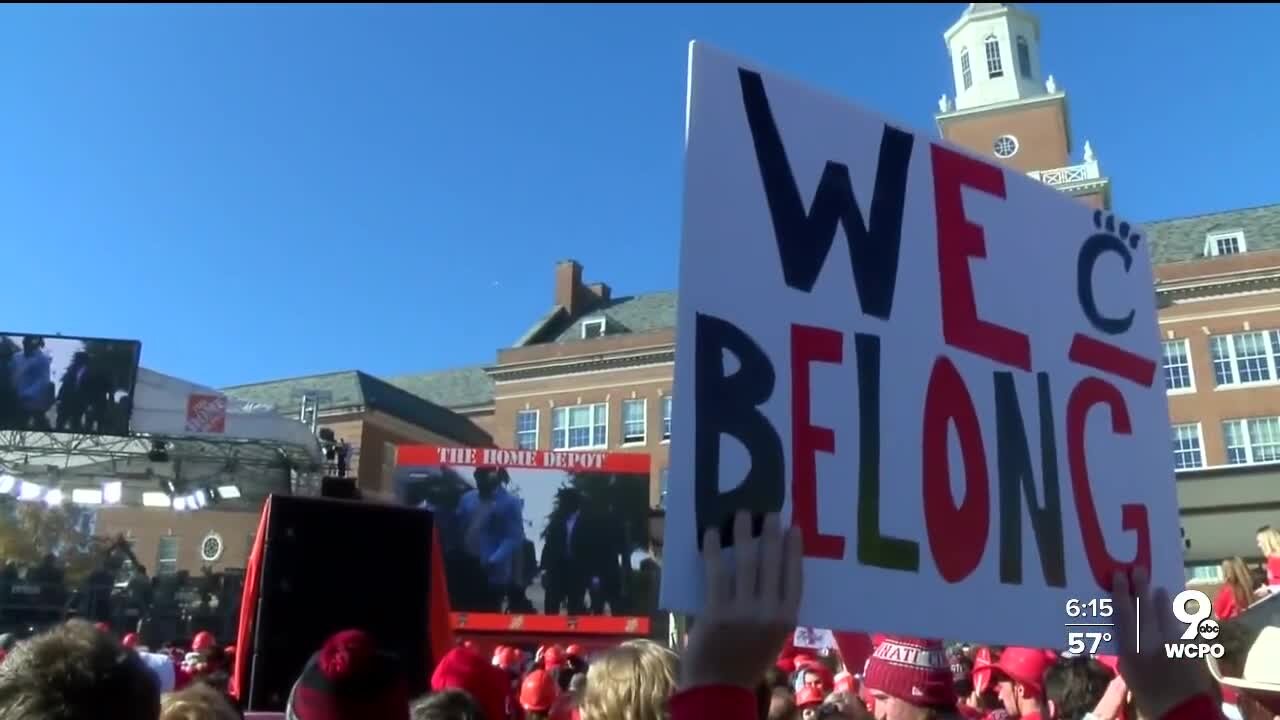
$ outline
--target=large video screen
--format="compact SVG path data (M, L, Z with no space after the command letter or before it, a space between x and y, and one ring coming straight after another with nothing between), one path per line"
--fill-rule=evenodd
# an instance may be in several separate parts
M124 436L128 434L140 353L140 343L136 341L0 333L0 430L44 431Z
M393 484L399 501L433 511L444 556L451 608L456 612L584 616L627 616L648 618L655 609L659 568L649 556L649 456L641 454L494 450L413 445L399 447Z

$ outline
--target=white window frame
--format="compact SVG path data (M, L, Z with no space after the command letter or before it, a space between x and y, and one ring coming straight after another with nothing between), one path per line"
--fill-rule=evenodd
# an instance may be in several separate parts
M672 419L673 414L672 407L673 401L671 395L666 395L661 398L660 410L662 415L662 428L661 432L662 438L662 443L669 443L670 439Z
M156 562L155 575L169 575L177 573L179 569L180 561L181 544L178 536L169 535L160 537L157 543L156 550ZM161 552L165 545L166 541L172 542L172 557L168 558L162 557Z
M969 55L967 48L962 48L960 52L960 66L963 89L968 91L972 86L972 72Z
M1235 333L1227 333L1214 335L1209 338L1210 361L1214 379L1215 390L1222 390L1275 385L1280 382L1280 356L1280 330L1252 330ZM1256 359L1252 357L1242 358L1238 355L1236 337L1259 334L1263 336L1266 349L1265 357L1267 374L1265 379L1241 381L1240 364L1242 360ZM1219 366L1220 362L1227 362L1230 372L1230 378L1225 383L1219 380ZM1220 359L1216 353L1221 343L1225 343L1226 359Z
M1166 378L1166 391L1168 395L1177 395L1192 394L1196 392L1195 376L1190 347L1190 342L1188 338L1177 338L1169 340L1162 341L1162 355L1161 372ZM1185 361L1188 378L1190 384L1186 387L1178 388L1170 388L1167 383L1168 371L1166 364L1168 357L1166 348L1173 344L1181 345L1182 354Z
M1207 468L1202 428L1199 422L1191 423L1174 423L1171 427L1171 433L1174 444L1173 448L1175 472L1182 472ZM1196 447L1194 451L1198 457L1198 464L1179 468L1177 459L1179 452L1192 452L1193 450L1184 450L1177 445L1179 429L1187 428L1194 429Z
M566 450L603 449L608 447L609 430L608 401L598 403L585 403L578 405L557 407L552 409L552 449L557 451ZM570 445L570 432L571 428L568 423L571 411L589 407L591 420L589 427L589 443L585 445ZM604 443L595 443L595 428L603 426ZM558 427L564 438L563 446L557 445L556 438ZM563 426L558 422L558 418L563 418Z
M987 74L989 79L999 78L1004 76L1003 64L1001 55L1000 40L996 35L992 34L987 36L984 40L984 55L986 60Z
M647 443L647 399L642 398L624 399L622 403L620 420L621 426L621 445L626 446L632 446L643 445ZM628 435L627 407L637 403L641 409L640 418L640 431L638 439Z
M1188 585L1201 585L1220 584L1223 580L1223 574L1220 563L1188 565L1184 567L1184 576ZM1208 571L1203 573L1199 571Z
M1264 459L1260 460L1255 457L1255 448L1252 439L1252 424L1274 420L1280 425L1280 416L1261 416L1248 418L1235 418L1222 421L1222 427L1224 447L1224 459L1227 465L1239 466L1244 465L1275 464L1280 461L1280 454L1274 459ZM1230 444L1228 439L1227 426L1238 425L1245 441L1243 446L1245 457L1243 462L1231 462L1230 450L1236 446ZM1278 441L1275 445L1280 445Z
M583 320L581 324L581 339L594 339L599 337L603 337L606 333L607 327L607 318L594 318ZM588 333L588 328L598 328L598 334L593 336Z
M1204 255L1208 257L1227 256L1242 254L1247 252L1245 233L1241 230L1231 230L1233 231L1218 232L1207 234L1205 242ZM1237 248L1234 253L1222 253L1220 249L1220 243L1229 240L1235 240Z
M540 428L540 411L537 409L522 409L517 411L515 423L515 448L521 450L536 450L538 447L538 436ZM521 430L521 418L532 413L534 420L532 430ZM521 437L532 435L532 445L528 447L521 446Z

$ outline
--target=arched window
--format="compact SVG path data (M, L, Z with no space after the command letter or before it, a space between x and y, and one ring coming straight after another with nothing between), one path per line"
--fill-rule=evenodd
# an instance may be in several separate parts
M988 75L989 78L997 78L1003 76L1003 68L1000 53L999 41L995 35L990 35L986 39L984 44Z
M1016 41L1019 70L1022 77L1029 79L1032 77L1032 72L1029 47L1025 37L1019 36Z
M972 86L972 74L970 64L969 55L966 47L961 49L960 56L960 65L962 78L963 88L967 90Z

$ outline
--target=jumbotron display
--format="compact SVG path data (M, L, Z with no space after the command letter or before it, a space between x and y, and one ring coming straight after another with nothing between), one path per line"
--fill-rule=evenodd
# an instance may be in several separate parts
M617 453L522 451L414 445L398 448L394 487L400 502L432 510L445 563L451 609L456 613L587 617L596 616L644 618L644 625L655 606L659 570L648 555L649 455Z
M128 436L141 344L136 341L25 334L0 334L0 430L19 431L43 431L120 436Z

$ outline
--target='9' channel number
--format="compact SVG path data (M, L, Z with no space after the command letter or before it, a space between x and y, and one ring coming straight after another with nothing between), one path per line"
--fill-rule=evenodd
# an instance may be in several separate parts
M1065 611L1068 618L1110 618L1113 613L1112 600L1108 598L1083 601L1073 598L1066 602Z

